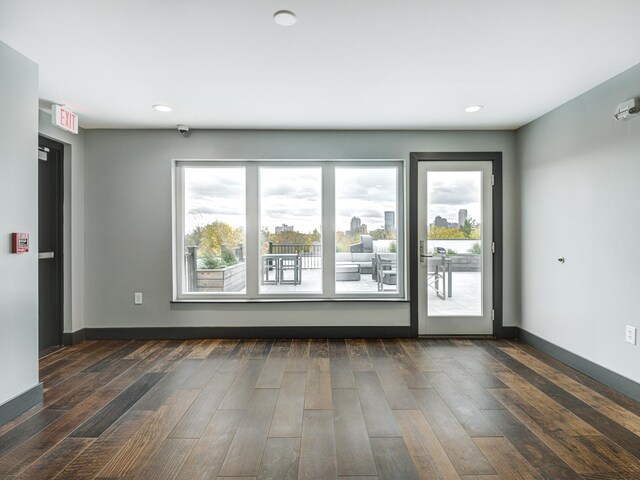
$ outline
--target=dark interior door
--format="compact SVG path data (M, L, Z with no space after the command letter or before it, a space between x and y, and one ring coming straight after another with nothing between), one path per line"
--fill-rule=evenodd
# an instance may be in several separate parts
M62 344L63 322L63 260L62 256L63 188L63 145L40 136L39 141L39 232L38 236L39 252L39 349L43 350L49 347Z

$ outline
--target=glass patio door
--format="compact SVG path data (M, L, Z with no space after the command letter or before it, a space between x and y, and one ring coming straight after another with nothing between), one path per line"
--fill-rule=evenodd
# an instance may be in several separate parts
M417 260L419 275L419 334L424 335L489 335L493 333L492 306L493 253L492 222L492 161L423 161L419 163L418 196L418 214L419 256Z

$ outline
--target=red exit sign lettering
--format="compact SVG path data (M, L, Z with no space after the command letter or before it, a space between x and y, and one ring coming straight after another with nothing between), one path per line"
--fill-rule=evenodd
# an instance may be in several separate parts
M72 111L67 107L59 105L53 105L52 110L52 123L56 126L62 129L70 132L76 134L78 133L78 115Z

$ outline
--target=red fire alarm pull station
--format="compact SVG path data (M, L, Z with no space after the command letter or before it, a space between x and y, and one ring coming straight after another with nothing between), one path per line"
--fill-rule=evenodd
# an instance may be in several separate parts
M12 253L25 253L29 251L29 233L12 233Z

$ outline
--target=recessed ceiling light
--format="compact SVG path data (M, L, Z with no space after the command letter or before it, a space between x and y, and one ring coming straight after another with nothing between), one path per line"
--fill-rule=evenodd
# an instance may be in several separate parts
M483 105L469 105L471 106L467 106L464 110L468 113L474 113L479 111L483 109L484 108Z
M153 108L158 111L160 112L167 113L172 111L172 107L167 105L159 104L155 104L157 105L153 105Z
M297 21L297 17L293 12L285 10L281 10L276 12L273 17L276 24L283 26L290 26L294 25Z

